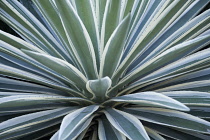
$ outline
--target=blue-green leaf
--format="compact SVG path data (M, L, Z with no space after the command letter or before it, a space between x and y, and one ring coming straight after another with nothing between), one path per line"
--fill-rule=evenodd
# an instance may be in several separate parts
M20 135L24 135L29 133L37 131L37 130L45 128L45 124L48 127L52 125L53 125L57 124L61 122L61 117L67 114L76 109L78 108L76 107L65 107L67 108L62 108L51 110L43 111L29 114L25 115L10 119L1 123L0 124L0 139L4 139L14 136L12 137L16 137ZM49 121L49 125L48 123Z
M185 111L189 111L190 109L186 106L180 102L175 100L174 99L164 95L160 93L152 92L139 92L141 93L136 93L128 95L118 96L120 97L115 97L107 101L108 102L112 101L117 102L121 102L125 103L136 104L140 106L147 106L160 107L173 109Z
M108 77L104 77L104 78L96 80L89 80L86 85L87 90L91 93L93 94L93 99L94 99L100 102L101 101L103 101L106 97L107 99L106 94L107 90L111 87L111 79Z
M149 138L143 126L139 120L134 116L124 112L114 109L109 108L111 109L106 109L104 112L106 116L109 121L115 128L116 129L128 138L132 140L149 140Z
M66 116L64 118L61 124L61 126L59 132L59 140L71 139L75 139L90 123L92 119L90 119L92 114L99 108L99 106L94 105L90 106L84 107L73 112L72 112ZM78 129L79 127L79 131Z
M111 125L109 121L104 117L102 117L98 120L99 124L98 127L98 131L99 139L102 140L108 140L112 139L117 140L126 140L126 137Z
M87 79L94 79L98 78L98 74L97 70L95 53L94 50L92 42L87 30L86 30L85 26L78 15L69 0L61 0L63 1L57 0L55 0L56 5L58 9L59 15L60 17L66 33L71 49L73 52L75 56L75 58L79 63L79 64L82 69L82 73L84 70L84 74L89 78Z
M171 110L166 109L154 108L138 107L140 108L127 108L121 109L124 111L128 113L130 113L134 115L141 120L143 120L151 123L158 124L166 126L171 126L169 127L177 128L185 130L189 130L195 132L199 132L209 134L210 132L210 122L207 121L191 115L182 112Z
M111 35L106 44L101 57L100 70L99 76L102 77L109 76L107 77L112 77L112 76L120 62L120 60L122 56L124 47L128 29L130 20L130 13L116 28Z

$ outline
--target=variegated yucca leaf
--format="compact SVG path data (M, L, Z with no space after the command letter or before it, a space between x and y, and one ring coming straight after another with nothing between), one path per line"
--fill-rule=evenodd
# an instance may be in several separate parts
M0 29L0 140L36 140L40 139L61 140L169 140L210 140L210 48L205 46L210 45L210 17L209 0L0 0L0 19L12 28L18 35L13 35Z

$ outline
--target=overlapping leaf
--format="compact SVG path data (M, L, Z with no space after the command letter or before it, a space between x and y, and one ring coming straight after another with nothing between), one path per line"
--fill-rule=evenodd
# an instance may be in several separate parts
M44 138L52 134L51 140L70 140L94 139L107 140L111 139L122 140L138 140L191 139L195 140L204 139L210 139L210 107L210 62L210 49L204 47L210 43L210 23L210 10L201 11L209 2L209 0L115 0L31 0L19 3L17 0L0 0L0 19L5 22L19 34L20 38L0 30L0 139L19 139L23 140Z

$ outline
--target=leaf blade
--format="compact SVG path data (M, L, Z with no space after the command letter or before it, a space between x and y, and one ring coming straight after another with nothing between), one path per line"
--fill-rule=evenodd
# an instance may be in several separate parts
M118 96L120 97L115 97L111 99L110 100L110 101L121 102L135 104L142 106L151 106L158 107L156 106L163 107L173 109L175 109L183 111L189 111L190 109L186 106L180 102L177 101L171 98L160 93L154 92L139 92L141 93L136 93L128 95Z
M84 88L87 81L86 77L76 68L74 66L67 62L62 60L49 55L33 52L32 51L22 50L25 53L29 56L33 58L39 62L55 71L66 77L71 81L72 81L77 85L82 88Z
M130 13L129 15L125 17L125 18L116 28L111 35L107 42L103 51L103 52L100 65L100 71L99 75L100 77L104 77L107 76L111 78L114 72L117 68L117 66L118 66L123 53L124 43L125 45L125 40L126 38L130 20ZM116 57L113 57L114 56ZM111 62L113 63L110 63Z
M85 73L84 73L88 78L89 79L94 79L98 78L97 66L96 65L95 54L92 42L88 33L84 25L78 15L69 1L65 0L61 1L55 0L56 5L58 8L59 14L65 30L71 48L76 57L75 58L80 64L80 66ZM76 31L74 30L77 29Z
M109 108L111 109L106 109L104 112L107 118L112 125L119 131L124 135L130 139L136 140L135 139L149 140L149 138L143 126L139 120L135 117L127 113L114 109Z
M126 137L123 135L117 130L113 127L105 117L101 117L98 121L99 122L98 129L98 135L100 140L108 140L112 139L121 140L126 140Z
M76 129L80 126L78 125L80 125L88 119L99 107L95 105L91 105L93 106L84 107L75 111L71 113L66 116L65 117L62 122L61 125L59 132L59 139L62 140L66 139L67 138L71 138L69 137L73 138L73 135L75 138L75 134L73 134L76 133L78 133L73 131ZM74 133L73 133L71 132L74 132Z
M142 120L153 123L163 125L186 130L208 134L209 134L210 130L210 122L204 120L199 118L182 112L169 110L168 109L152 108L145 108L141 107L143 108L137 108L121 109L124 111L132 114L139 118L141 120Z

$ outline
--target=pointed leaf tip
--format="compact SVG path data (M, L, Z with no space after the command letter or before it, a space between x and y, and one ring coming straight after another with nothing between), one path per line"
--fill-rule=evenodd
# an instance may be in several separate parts
M121 96L113 98L107 102L113 101L130 103L139 105L146 106L160 107L174 109L184 111L190 111L190 109L185 105L178 101L174 99L164 95L160 93L152 92L140 92L142 93L138 93L127 95Z

